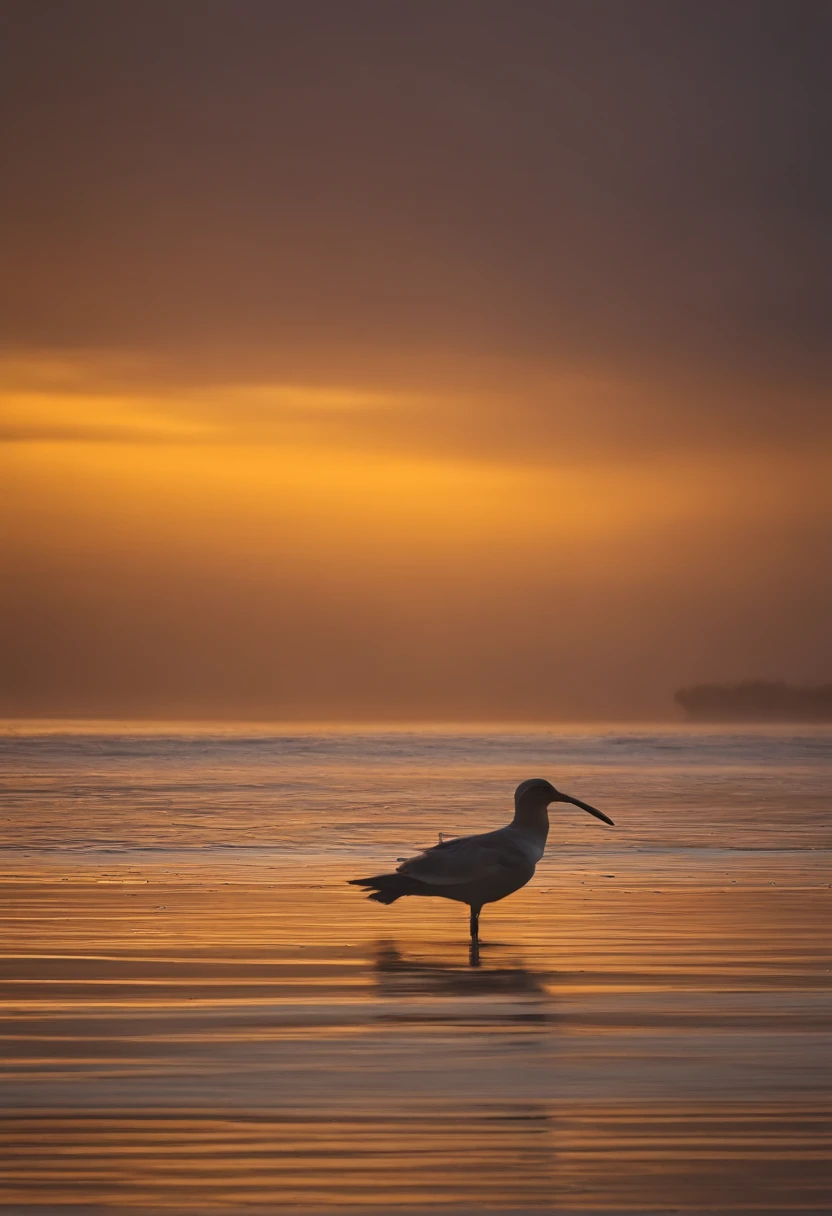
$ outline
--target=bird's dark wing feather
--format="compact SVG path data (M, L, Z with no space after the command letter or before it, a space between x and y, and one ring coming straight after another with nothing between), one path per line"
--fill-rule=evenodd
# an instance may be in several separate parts
M458 838L441 843L406 861L397 867L397 872L409 876L429 885L444 886L456 885L483 880L522 863L524 859L522 854L513 843L497 832Z

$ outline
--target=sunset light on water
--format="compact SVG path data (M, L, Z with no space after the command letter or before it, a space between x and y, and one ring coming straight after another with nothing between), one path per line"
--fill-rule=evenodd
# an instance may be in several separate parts
M832 1211L829 928L832 887L832 505L827 213L830 18L826 3L533 0L0 0L0 89L4 102L0 320L0 921L0 1208L16 1215L475 1216L785 1216Z

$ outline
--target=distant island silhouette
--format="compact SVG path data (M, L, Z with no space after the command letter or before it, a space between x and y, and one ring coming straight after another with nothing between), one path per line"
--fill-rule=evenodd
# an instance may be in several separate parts
M727 684L700 684L677 690L673 697L691 721L832 722L832 683L818 685L794 686L785 682L749 679L737 683Z

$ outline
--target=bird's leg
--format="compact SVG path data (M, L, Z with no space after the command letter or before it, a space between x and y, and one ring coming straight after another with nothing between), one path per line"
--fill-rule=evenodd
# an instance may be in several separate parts
M471 939L469 953L469 962L472 967L479 967L480 963L479 950L478 919L481 908L471 904L470 911L470 931Z

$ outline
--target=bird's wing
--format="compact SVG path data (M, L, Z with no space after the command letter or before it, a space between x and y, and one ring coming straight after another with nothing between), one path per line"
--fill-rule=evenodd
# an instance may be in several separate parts
M419 880L429 885L454 885L481 880L524 861L523 855L511 842L497 832L458 838L443 842L404 862L396 868L398 872Z

